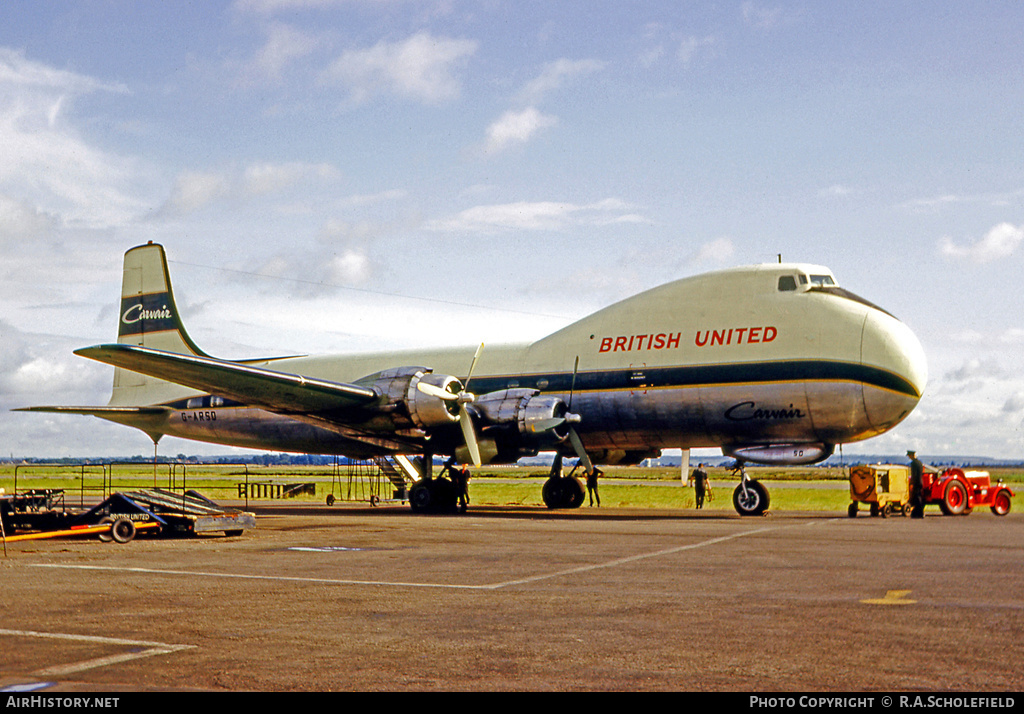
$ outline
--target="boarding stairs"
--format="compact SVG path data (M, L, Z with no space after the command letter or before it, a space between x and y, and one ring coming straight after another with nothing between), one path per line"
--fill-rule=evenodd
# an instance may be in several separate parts
M389 480L403 499L409 484L420 480L422 476L414 463L408 456L400 455L375 457L373 460L381 471Z

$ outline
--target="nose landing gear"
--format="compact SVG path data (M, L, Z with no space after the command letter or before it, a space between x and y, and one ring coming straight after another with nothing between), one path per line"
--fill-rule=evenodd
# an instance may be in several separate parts
M759 481L749 478L742 462L738 462L733 472L738 472L740 477L740 483L733 492L733 502L735 510L742 516L761 516L768 510L770 499L768 491Z

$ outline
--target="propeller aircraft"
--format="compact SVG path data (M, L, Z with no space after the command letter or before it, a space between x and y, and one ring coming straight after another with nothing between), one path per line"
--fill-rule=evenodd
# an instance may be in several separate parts
M332 356L297 356L233 361L215 358L201 351L187 334L175 303L164 248L150 242L125 252L117 342L75 350L76 354L114 366L113 394L107 406L36 406L22 411L90 415L143 430L156 442L164 435L241 447L365 458L422 456L422 470L408 497L414 511L450 506L450 483L432 474L433 456L448 456L450 464L510 463L545 451L556 455L541 495L550 508L575 507L583 503L583 486L577 478L562 473L562 459L575 457L588 475L599 465L637 463L669 449L716 447L742 464L812 464L829 457L837 446L883 434L904 420L921 399L928 373L921 345L907 326L885 310L840 287L827 267L797 263L766 264L722 270L677 280L620 301L532 343ZM767 489L742 469L732 502L741 515L762 514L770 504Z

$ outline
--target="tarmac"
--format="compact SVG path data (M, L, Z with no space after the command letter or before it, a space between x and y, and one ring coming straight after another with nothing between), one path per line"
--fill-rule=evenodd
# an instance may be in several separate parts
M749 519L721 511L603 508L556 511L529 507L473 508L465 515L414 515L406 506L298 505L253 505L257 526L240 536L210 535L176 539L138 536L128 544L103 543L92 537L10 543L0 563L0 691L73 692L237 691L419 691L1020 692L1024 684L1024 513L998 518L986 510L955 518L929 511L926 519L849 517L844 513L780 513Z

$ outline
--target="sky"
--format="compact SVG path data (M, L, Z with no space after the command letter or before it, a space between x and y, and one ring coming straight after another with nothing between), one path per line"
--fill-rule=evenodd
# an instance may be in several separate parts
M103 405L109 400L112 369L71 354L76 348L114 340L123 251L151 240L165 245L180 310L193 340L208 353L226 358L531 341L635 292L704 271L779 260L827 265L842 286L886 308L910 326L926 348L930 377L924 399L905 422L884 436L844 447L845 452L1024 458L1024 47L1024 6L1016 0L830 2L755 0L644 2L489 0L259 0L164 2L6 0L0 14L0 455L21 457L123 456L152 453L145 434L93 418L11 412L28 405ZM166 438L160 453L221 454L231 449Z

